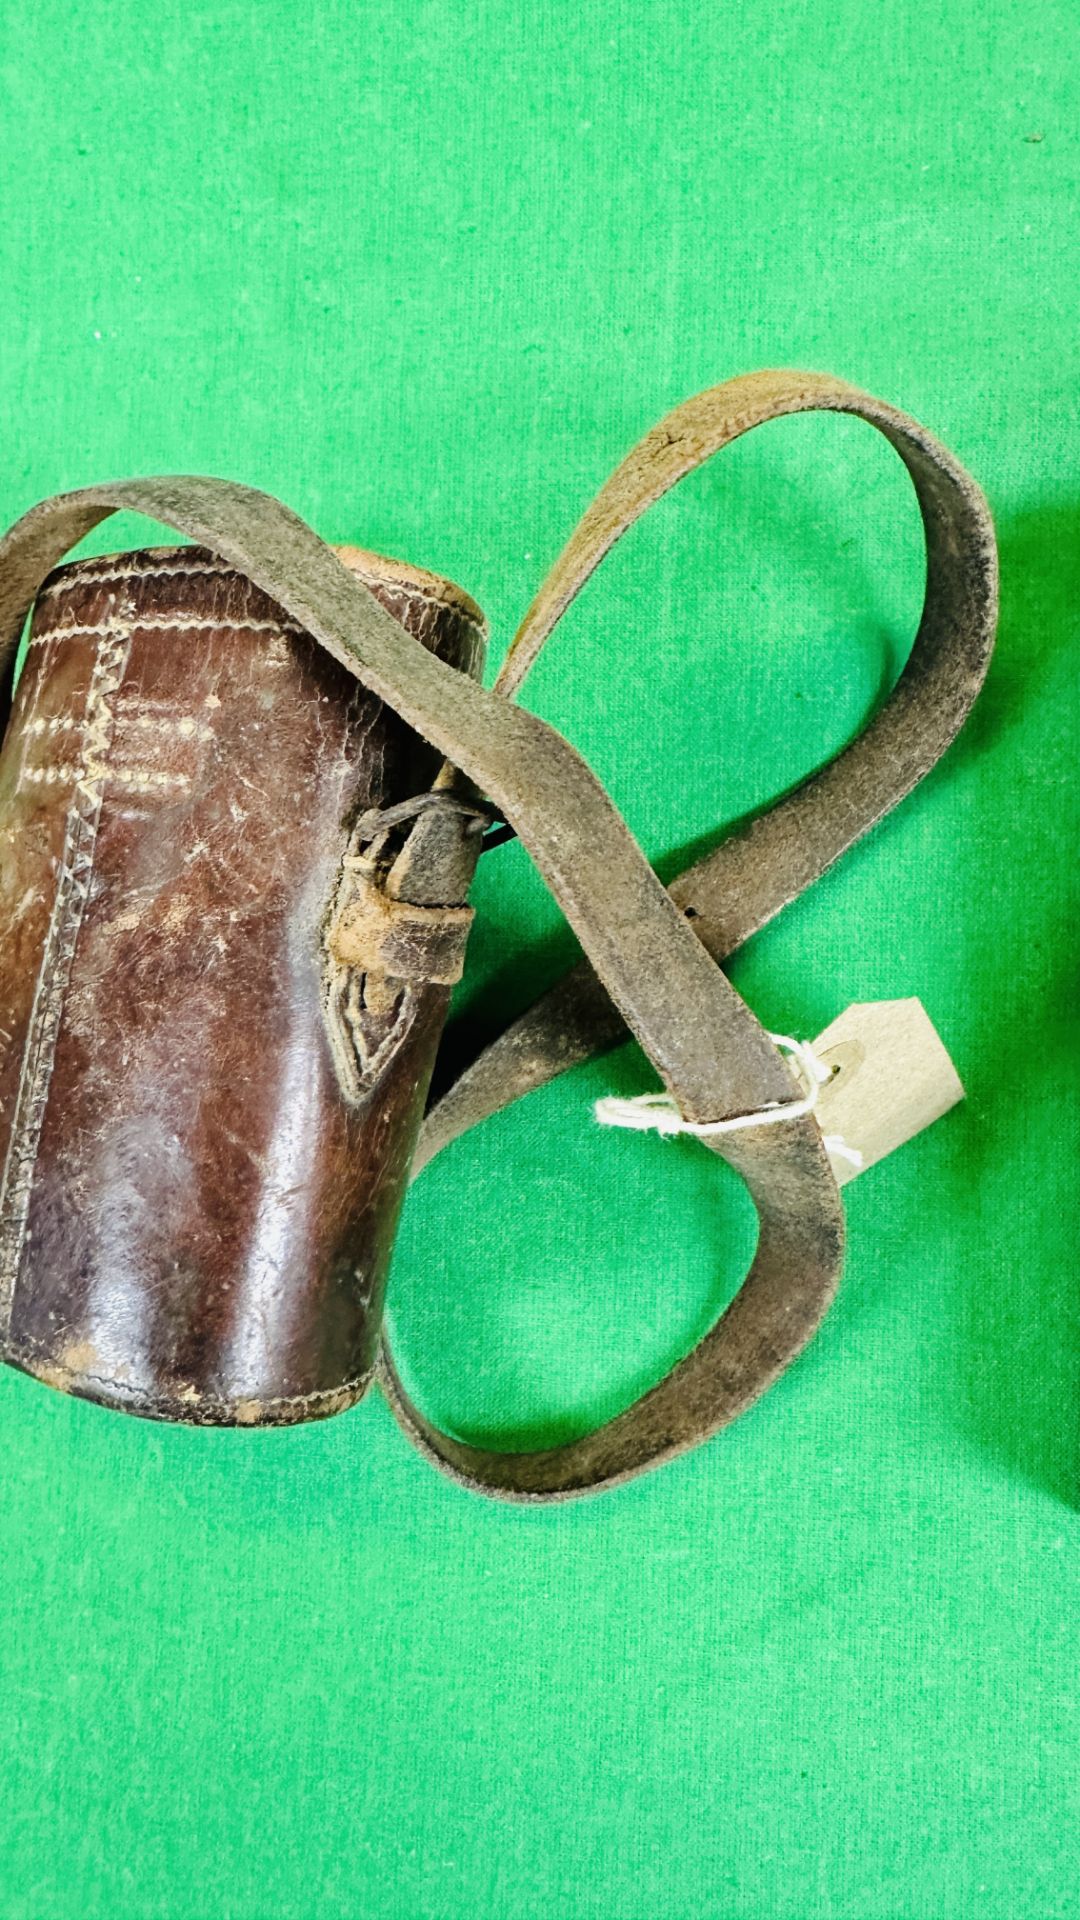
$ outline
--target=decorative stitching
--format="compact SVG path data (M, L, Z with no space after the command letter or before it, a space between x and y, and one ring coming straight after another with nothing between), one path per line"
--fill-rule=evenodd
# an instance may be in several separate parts
M454 611L476 634L483 634L485 626L471 615L456 601L392 580L373 571L349 567L348 571L366 585L371 586L377 585L390 592L412 601L416 601L442 611Z
M223 565L193 563L185 566L150 568L143 570L119 569L98 573L84 572L67 576L46 586L37 597L38 601L64 593L76 585L83 586L109 582L155 580L195 576L245 579L233 569ZM475 618L456 600L387 578L377 572L350 566L347 570L369 586L378 585L409 600L442 610L452 609L478 636L484 633L484 622ZM219 624L231 627L244 623L223 618ZM55 632L42 637L42 641L56 637ZM298 631L303 630L289 622Z
M416 996L410 985L394 982L401 998L395 997L388 1028L384 1011L367 1007L364 997L368 976L337 961L331 953L325 952L322 1003L325 1029L342 1098L351 1106L357 1106L371 1092L411 1028L416 1008ZM384 1037L375 1039L380 1026Z
M36 985L9 1144L0 1191L0 1328L6 1334L25 1242L33 1182L66 993L89 891L114 724L113 699L122 683L130 654L134 613L129 600L114 616L95 658L87 694L81 764L69 769L75 784L69 804L52 911Z
M333 895L324 918L321 941L322 955L321 1003L325 1031L340 1091L348 1105L358 1106L373 1089L411 1029L417 1010L417 996L410 983L373 976L340 960L329 936L343 914L355 901L365 878L377 874L379 855L388 836L381 832L372 844L364 817L354 827L340 866Z
M171 788L183 790L191 786L190 776L179 772L144 768L112 768L99 777L109 784L132 789ZM27 783L51 785L80 779L80 768L75 764L53 764L23 770L22 779Z
M225 564L208 562L176 566L151 566L144 569L124 568L93 572L89 567L66 575L46 585L37 597L39 601L61 594L76 586L194 576L225 577L236 572Z
M69 781L75 782L79 779L82 769L78 762L65 765L54 764L43 767L22 768L20 782L50 785L59 784Z
M213 738L213 729L190 718L172 719L139 712L118 702L114 716L118 724L152 731L163 736L173 736L184 739L208 740ZM82 727L84 715L64 715L47 719L37 718L26 723L22 730L24 737L54 736L62 732L74 731Z
M121 706L117 710L117 722L125 727L137 727L160 735L186 739L211 740L214 736L213 729L188 717L177 719L164 718Z
M304 632L299 623L284 617L279 620L257 620L228 617L201 617L133 615L132 628L138 631L171 632L210 631L266 633L278 635ZM31 648L49 645L54 641L85 638L101 639L109 632L108 624L96 625L74 625L55 628L30 640Z
M80 728L83 722L83 715L77 716L59 716L48 719L36 718L27 722L22 730L25 737L41 737L47 735L54 735L60 732Z

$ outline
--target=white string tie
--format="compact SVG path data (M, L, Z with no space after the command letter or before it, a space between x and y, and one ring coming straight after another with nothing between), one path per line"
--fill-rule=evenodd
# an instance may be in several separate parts
M821 1060L810 1044L787 1036L769 1033L767 1038L793 1061L796 1075L804 1090L801 1098L784 1102L771 1102L756 1112L735 1115L712 1122L694 1122L684 1118L671 1096L664 1091L627 1098L606 1095L595 1102L594 1111L599 1124L632 1130L655 1132L664 1137L683 1135L707 1138L744 1129L794 1120L815 1112L822 1087L832 1078L832 1069ZM839 1135L822 1136L825 1150L859 1168L863 1163L862 1153L848 1146Z

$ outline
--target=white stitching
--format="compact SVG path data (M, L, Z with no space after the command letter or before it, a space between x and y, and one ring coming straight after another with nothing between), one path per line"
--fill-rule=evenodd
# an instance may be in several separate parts
M167 579L194 576L235 579L249 585L248 576L225 566L192 564L188 566L145 570L118 570L94 574L89 572L73 574L47 585L37 597L38 602L78 587L93 587L100 583ZM347 571L370 587L379 586L388 591L441 610L453 610L477 635L483 635L486 627L482 616L478 619L455 599L400 582L361 567L348 567ZM246 625L224 616L211 624L229 627ZM296 623L289 621L287 625L297 631L303 631ZM55 637L55 633L43 636L43 640Z
M102 636L87 690L82 762L69 770L75 782L67 812L64 847L57 875L56 890L30 1017L9 1144L0 1191L0 1328L7 1332L24 1248L39 1147L68 984L89 892L114 722L112 702L124 679L131 647L132 610L129 602ZM30 770L46 775L57 769Z
M250 620L221 616L211 617L155 616L133 615L131 624L134 631L184 632L189 631L237 631L280 635L287 632L299 633L303 631L297 622L284 618L280 620ZM31 647L45 646L53 642L79 638L103 639L110 630L107 624L97 625L74 625L55 628L44 634L35 636L30 643Z
M145 569L115 569L93 573L89 568L68 574L47 584L38 596L39 601L63 593L75 587L86 587L104 583L150 580L192 576L228 577L236 572L226 565L214 563L194 563L189 565L153 567Z
M53 1360L53 1349L40 1340L19 1340L15 1349L21 1363L45 1383L69 1390L73 1383L113 1390L123 1397L125 1405L172 1412L182 1408L193 1424L259 1424L258 1420L246 1421L236 1416L246 1409L272 1413L284 1409L320 1406L328 1407L352 1405L375 1376L374 1366L332 1388L317 1389L305 1394L267 1397L238 1396L229 1401L198 1394L145 1392L127 1381L72 1369Z
M53 764L43 767L23 768L21 778L23 783L52 785L78 781L82 772L81 763L71 763L66 765Z
M484 634L483 620L479 621L454 599L446 598L363 569L349 567L348 572L369 587L380 586L384 590L444 611L449 610L455 612L478 634Z
M118 704L114 714L118 725L148 730L160 735L188 739L208 740L213 738L213 729L190 718L163 718L139 712ZM64 715L47 719L35 718L26 723L22 731L25 736L34 737L54 736L62 732L77 731L82 724L84 716Z
M188 717L177 719L161 718L151 714L128 710L121 707L117 713L118 724L124 727L135 727L163 736L191 740L207 741L214 738L213 728Z
M83 716L59 716L48 719L35 718L26 723L23 729L24 736L37 737L56 734L63 731L74 730L81 726Z
M180 772L153 769L113 767L101 770L94 778L104 783L135 789L161 787L185 789L191 785L190 776ZM84 777L79 764L69 763L24 769L22 777L25 782L44 785L62 784L68 781L81 781Z

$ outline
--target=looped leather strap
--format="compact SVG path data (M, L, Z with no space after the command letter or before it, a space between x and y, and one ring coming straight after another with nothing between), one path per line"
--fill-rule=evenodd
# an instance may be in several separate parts
M996 617L996 558L991 523L982 495L960 465L922 427L883 404L827 377L776 372L729 382L674 410L626 459L590 508L522 624L494 690L486 692L425 651L295 515L267 496L213 479L164 479L117 483L70 494L30 511L0 544L0 644L11 650L38 585L69 548L114 510L140 511L207 545L244 572L490 799L521 839L581 941L587 961L483 1056L430 1117L424 1156L522 1093L632 1030L686 1118L703 1123L793 1097L792 1079L765 1033L714 962L804 889L929 770L963 722L986 672ZM922 622L907 666L885 708L852 746L666 892L599 783L560 734L511 702L548 633L608 549L649 504L726 443L760 421L814 408L854 413L876 425L895 446L913 479L926 533L927 585ZM427 1455L464 1485L516 1500L569 1497L628 1477L698 1443L749 1406L806 1343L832 1296L842 1260L843 1221L838 1192L812 1116L716 1137L705 1143L736 1167L752 1195L761 1225L755 1260L735 1300L692 1353L629 1409L578 1441L536 1453L501 1453L475 1448L439 1431L411 1404L385 1351L381 1379L399 1421ZM449 831L446 808L420 814L409 840Z
M677 878L669 890L702 944L719 962L801 893L909 792L936 762L962 726L986 674L997 618L997 556L990 514L979 488L946 449L908 416L837 381L814 375L762 372L702 393L670 413L626 457L589 508L532 604L514 638L495 689L516 695L550 632L607 552L644 511L715 452L757 424L791 413L823 409L854 414L875 425L898 451L914 483L926 539L926 588L920 626L906 666L883 709L854 742L823 768ZM564 1446L534 1454L498 1454L468 1447L435 1429L408 1398L384 1341L380 1379L400 1422L432 1460L468 1484L512 1498L558 1497L625 1478L702 1441L750 1405L806 1342L828 1304L840 1263L841 1220L825 1181L806 1179L796 1194L787 1162L796 1153L793 1124L752 1133L754 1165L739 1162L743 1134L707 1141L743 1174L757 1204L762 1230L757 1257L739 1294L699 1345L662 1382L607 1425ZM588 957L488 1047L429 1114L421 1135L413 1173L467 1129L573 1066L619 1042L630 1026Z

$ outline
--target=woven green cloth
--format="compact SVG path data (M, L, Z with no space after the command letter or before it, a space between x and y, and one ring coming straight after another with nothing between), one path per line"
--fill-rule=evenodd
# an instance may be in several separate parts
M898 814L732 962L732 978L768 1027L811 1037L852 1000L920 995L967 1082L966 1104L847 1190L851 1249L839 1300L809 1351L743 1423L690 1457L608 1498L537 1513L489 1505L455 1490L407 1447L378 1398L326 1424L287 1433L181 1432L102 1413L9 1372L0 1379L0 1915L20 1920L1048 1920L1080 1902L1076 901L1080 425L1077 347L1078 105L1072 3L674 0L375 4L9 0L3 48L3 521L56 489L133 472L216 472L277 492L323 532L448 572L488 609L496 658L543 572L616 458L675 401L741 370L779 364L835 371L916 414L966 461L989 493L1001 537L1004 618L988 689L959 745ZM921 543L910 487L891 449L858 422L795 418L755 433L691 479L631 534L571 612L527 689L529 703L578 743L663 871L829 755L860 726L901 664L919 612ZM553 1085L445 1154L410 1194L395 1256L391 1316L407 1377L430 1411L469 1435L521 1444L580 1431L654 1380L712 1319L745 1268L753 1223L739 1183L695 1145L600 1131L590 1102L655 1084L630 1046ZM573 957L572 941L518 846L485 857L461 1016L483 1024L517 1011ZM105 528L95 550L145 540L145 524Z

